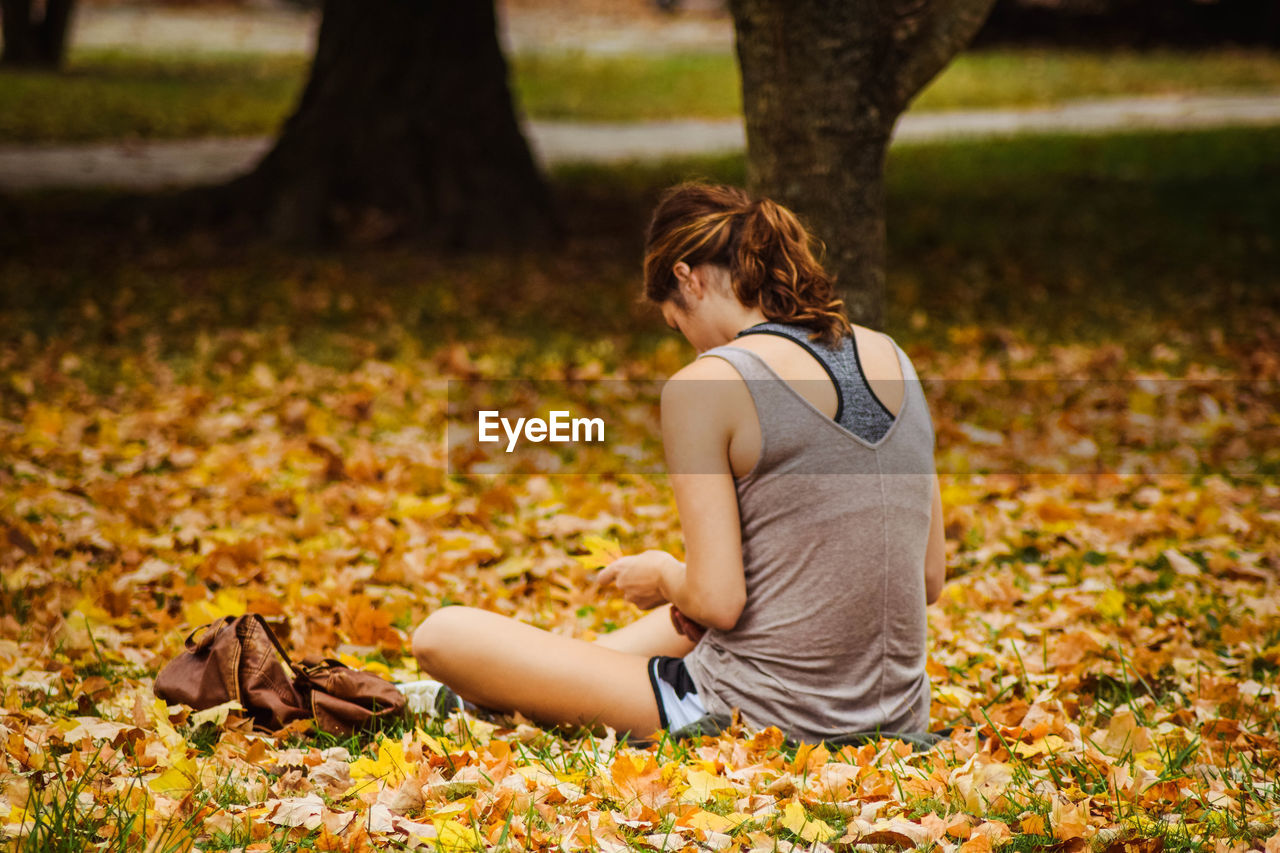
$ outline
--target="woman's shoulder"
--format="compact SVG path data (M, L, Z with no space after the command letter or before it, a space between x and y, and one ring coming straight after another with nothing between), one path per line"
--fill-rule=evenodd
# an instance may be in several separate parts
M724 358L702 356L715 355L714 349L708 351L672 375L662 388L661 403L663 410L683 409L699 413L702 417L714 418L721 414L727 415L740 409L744 399L748 399L743 378L734 365Z
M877 379L904 379L900 354L905 355L895 340L887 334L859 325L853 325L852 333L861 369L869 381Z
M672 375L662 388L660 404L664 443L672 447L691 447L691 443L710 441L714 445L727 445L734 429L752 404L745 384L733 365L721 358L704 358L700 357Z
M866 343L877 343L897 348L897 343L888 333L851 322L848 336L852 336L859 345Z
M718 379L729 379L739 377L739 373L727 359L718 357L721 346L700 354L697 358L679 370L671 376L669 381L680 381Z

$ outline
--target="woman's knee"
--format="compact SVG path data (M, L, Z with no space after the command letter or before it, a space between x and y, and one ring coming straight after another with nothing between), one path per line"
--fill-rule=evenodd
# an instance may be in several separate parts
M465 632L473 609L461 606L450 606L436 610L425 619L414 632L412 639L412 651L421 669L430 672L439 667L450 644L456 646Z

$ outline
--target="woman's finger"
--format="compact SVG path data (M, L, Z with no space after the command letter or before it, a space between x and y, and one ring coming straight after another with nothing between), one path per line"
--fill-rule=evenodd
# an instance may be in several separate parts
M597 582L601 585L608 585L613 583L620 569L617 560L599 571L597 577Z

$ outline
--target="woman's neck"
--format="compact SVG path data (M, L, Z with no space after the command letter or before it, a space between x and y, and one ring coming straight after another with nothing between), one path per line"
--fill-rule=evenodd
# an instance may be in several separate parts
M736 338L739 332L769 320L758 308L747 309L744 305L739 312L731 312L724 318L724 322L718 330L725 335L726 340L730 341Z

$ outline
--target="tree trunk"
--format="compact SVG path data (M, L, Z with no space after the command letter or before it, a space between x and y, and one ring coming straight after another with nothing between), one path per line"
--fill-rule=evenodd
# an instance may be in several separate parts
M275 147L251 174L228 187L233 203L263 223L270 236L283 241L318 245L344 238L367 240L400 235L452 250L530 245L558 234L547 189L516 120L505 64L497 39L493 3L438 0L325 0L319 38L310 78L296 112L285 125Z
M59 68L63 62L71 16L75 4L74 0L46 0L41 5L38 18L32 0L0 0L0 13L2 17L3 52L0 56L0 64L10 66L48 68Z
M883 166L894 123L915 95L947 64L978 30L995 0L731 0L741 72L748 147L748 180L753 192L773 198L796 211L827 247L826 267L836 277L852 320L876 328L883 327L885 299L885 235Z

